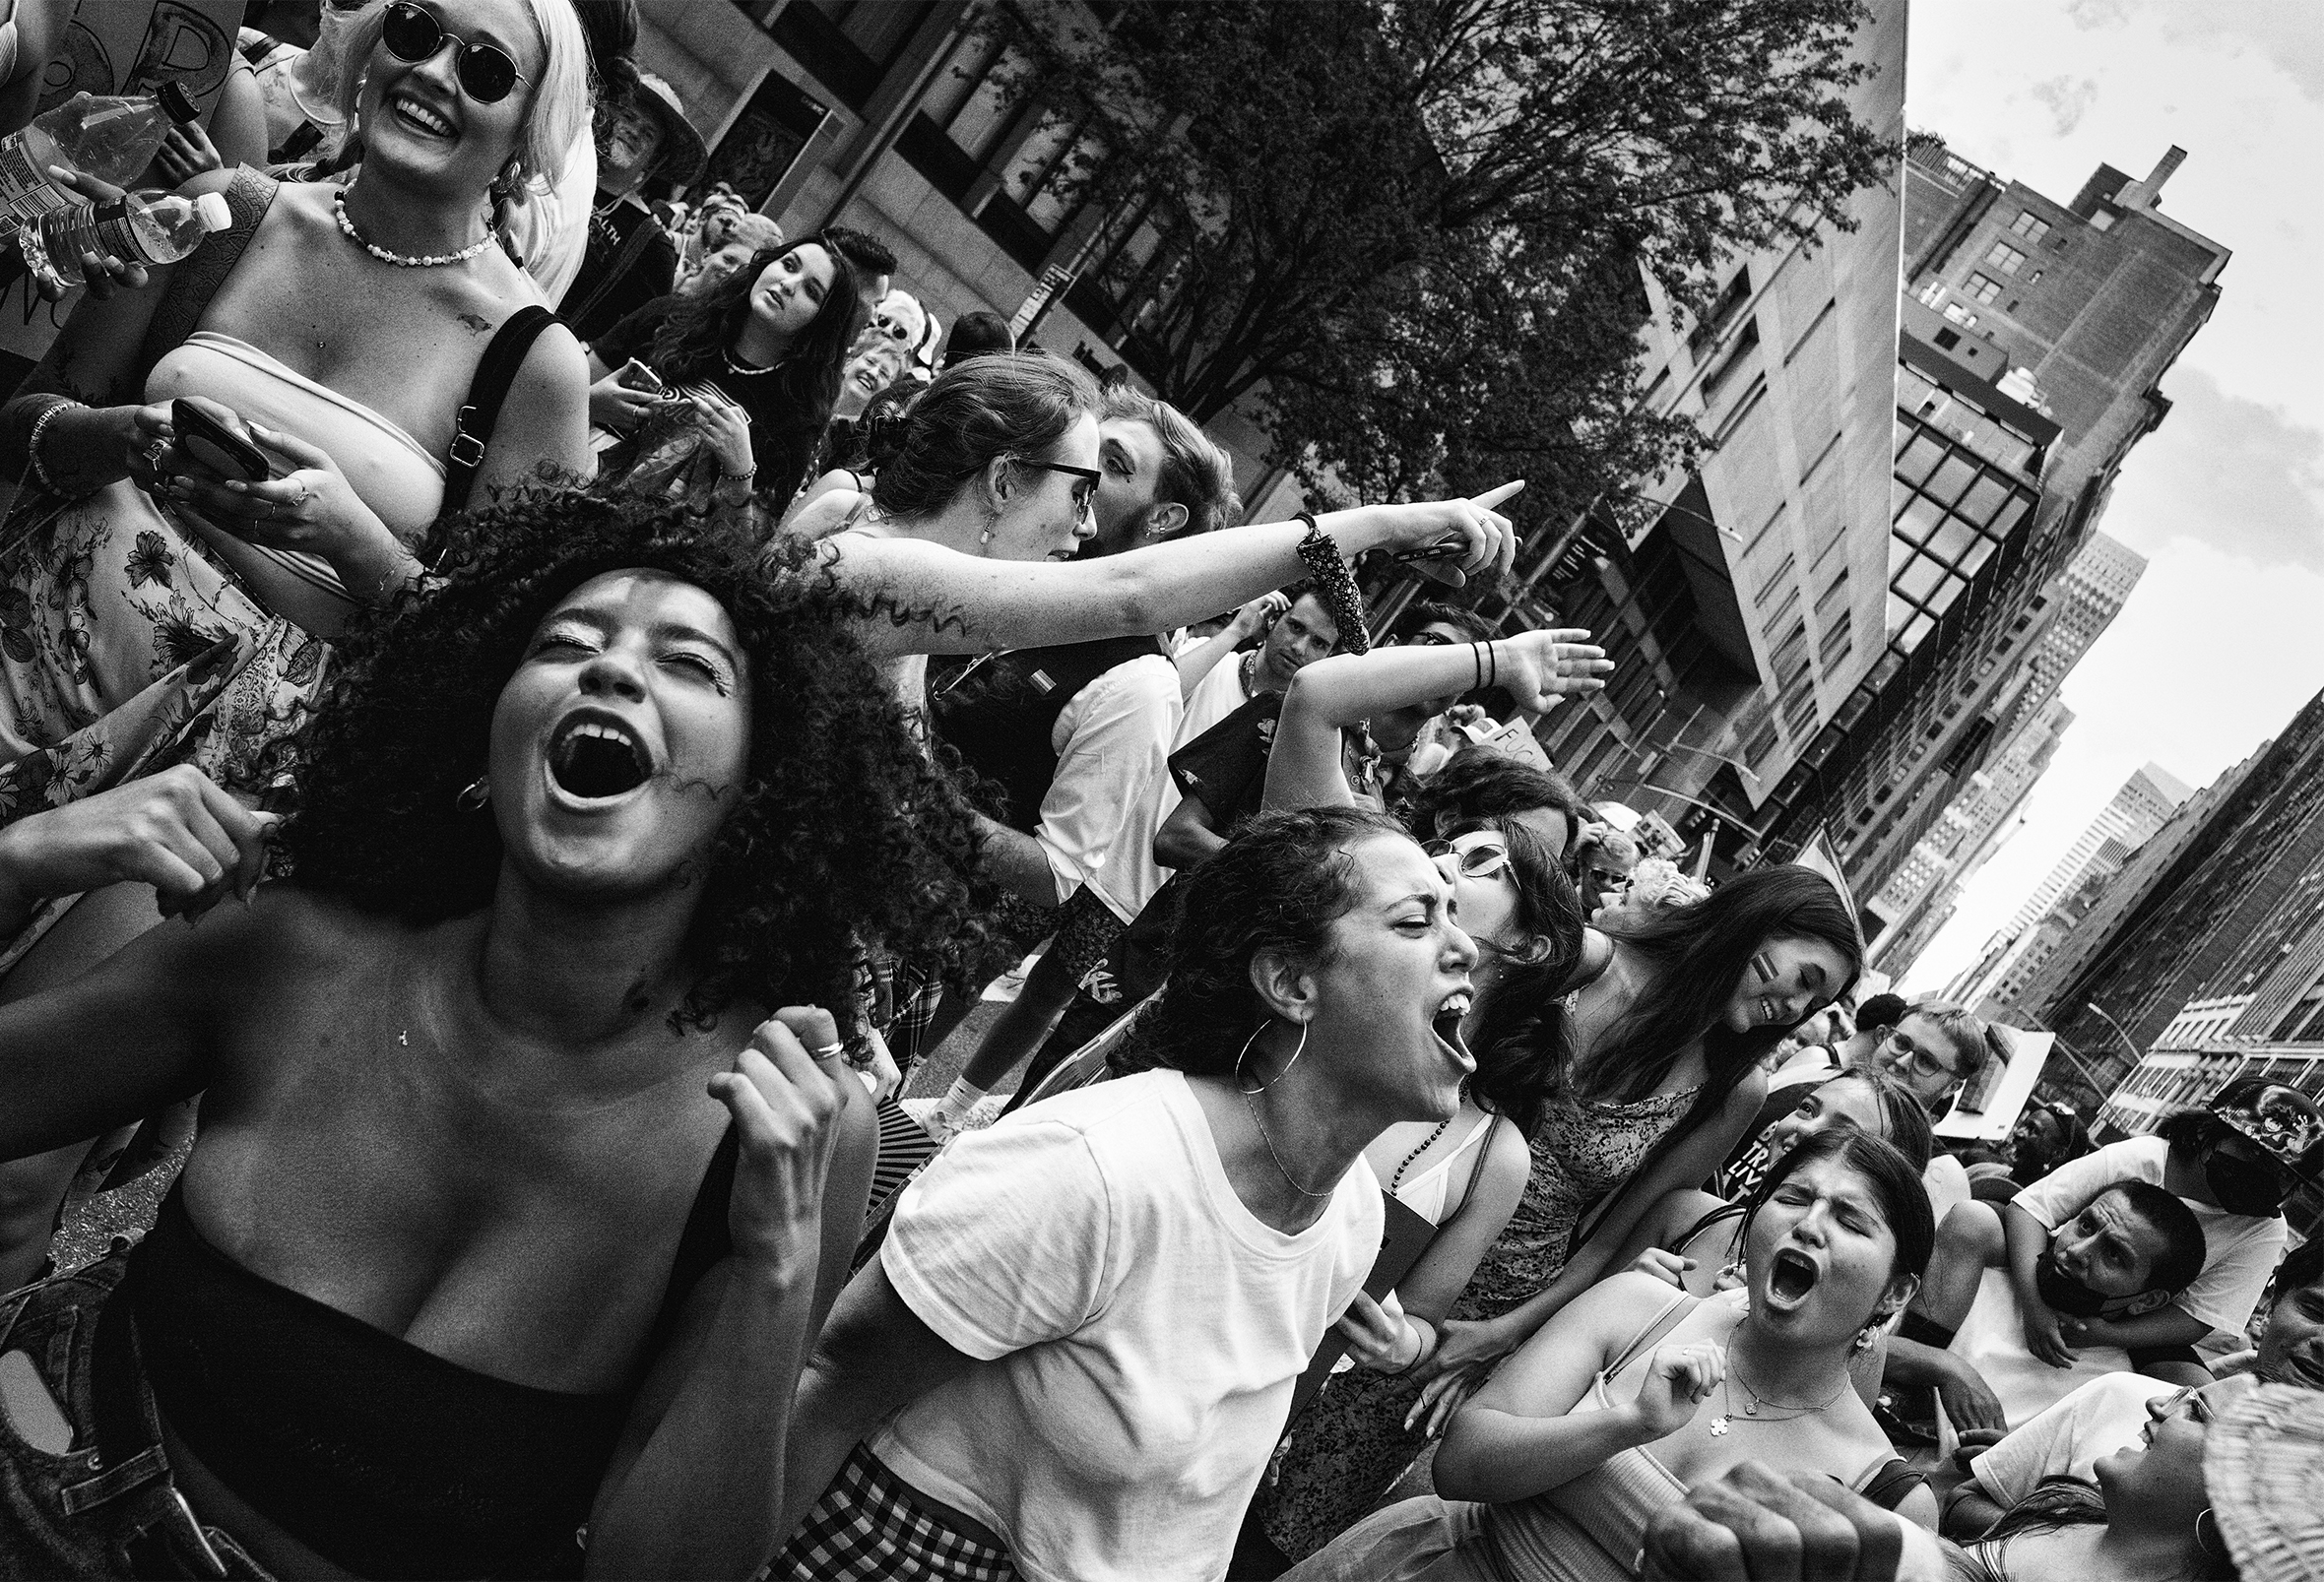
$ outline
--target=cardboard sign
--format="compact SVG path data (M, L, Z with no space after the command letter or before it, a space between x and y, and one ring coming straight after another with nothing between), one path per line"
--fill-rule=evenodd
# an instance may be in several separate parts
M1998 1069L1990 1062L1976 1080L1966 1085L1945 1116L1935 1124L1934 1131L1939 1138L1998 1142L2008 1138L2040 1074L2055 1041L2051 1033L2001 1027L1997 1030L2011 1050L2007 1066Z

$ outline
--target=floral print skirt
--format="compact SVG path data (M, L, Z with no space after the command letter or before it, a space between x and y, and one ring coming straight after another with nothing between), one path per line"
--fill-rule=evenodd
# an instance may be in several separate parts
M326 681L329 645L260 605L193 534L183 531L137 486L122 480L80 500L61 501L27 486L0 535L0 825L186 762L246 802L257 804L290 781L287 741L306 720ZM5 971L64 908L51 903L14 942L0 942L0 971Z

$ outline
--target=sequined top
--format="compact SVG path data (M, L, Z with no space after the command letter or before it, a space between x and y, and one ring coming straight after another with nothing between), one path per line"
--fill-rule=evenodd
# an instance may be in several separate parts
M1452 1313L1468 1320L1497 1317L1538 1293L1562 1271L1575 1225L1588 1207L1635 1172L1652 1147L1694 1105L1699 1086L1631 1103L1552 1101L1529 1144L1532 1162L1523 1193L1503 1234L1481 1261Z

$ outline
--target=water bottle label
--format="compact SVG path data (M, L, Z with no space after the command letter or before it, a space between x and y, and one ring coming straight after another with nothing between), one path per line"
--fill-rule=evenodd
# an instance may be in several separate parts
M153 251L139 234L130 218L127 200L117 200L95 207L86 225L87 249L111 255L125 261L156 262Z
M0 142L0 205L18 217L28 219L71 206L76 200L57 189L38 166L30 148L18 139Z

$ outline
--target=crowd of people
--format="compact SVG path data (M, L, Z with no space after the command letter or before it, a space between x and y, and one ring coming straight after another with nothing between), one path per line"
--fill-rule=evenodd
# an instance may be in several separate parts
M2324 1484L2324 1242L2292 1243L2283 1208L2324 1161L2324 1112L2295 1089L2246 1081L2147 1136L2097 1144L2072 1107L2032 1105L1998 1158L1940 1142L1933 1125L2011 1060L2010 1036L1958 1005L1871 993L1850 900L1812 868L1771 861L1711 883L1561 778L1528 723L1604 685L1612 664L1582 630L1500 631L1460 598L1511 566L1515 481L1477 496L1245 520L1231 459L1184 412L1014 339L988 310L938 323L879 236L836 226L794 237L720 185L675 89L638 65L635 0L322 0L306 45L253 30L207 122L172 133L144 183L224 196L233 222L174 266L99 256L51 351L0 408L0 461L20 479L0 545L0 1569L31 1576L1542 1579L1681 1576L2287 1577L2313 1573ZM996 980L1011 986L944 1093L905 1091ZM1363 590L1422 576L1440 586L1376 635Z

